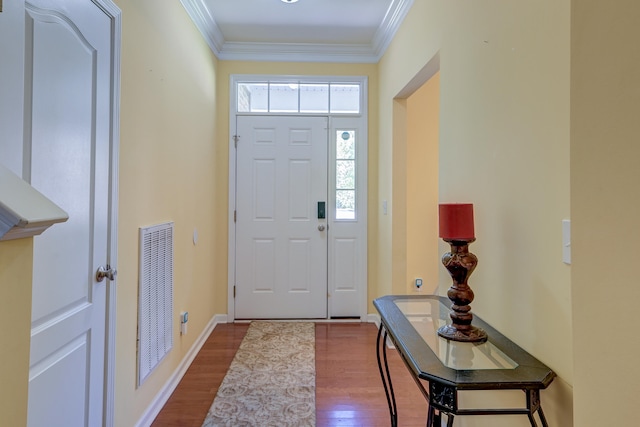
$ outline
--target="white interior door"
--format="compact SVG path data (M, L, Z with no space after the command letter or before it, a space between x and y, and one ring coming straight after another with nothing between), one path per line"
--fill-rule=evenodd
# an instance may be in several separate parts
M318 217L318 202L324 202L327 213L327 165L328 117L238 116L237 121L237 134L239 138L237 147L236 268L235 318L327 318L327 219Z
M108 262L110 151L112 118L111 101L112 21L95 2L71 0L34 0L27 3L26 15L25 84L25 146L24 175L32 185L68 212L69 221L52 228L34 240L33 296L28 415L28 426L103 426L105 373L106 281L96 282L96 269Z

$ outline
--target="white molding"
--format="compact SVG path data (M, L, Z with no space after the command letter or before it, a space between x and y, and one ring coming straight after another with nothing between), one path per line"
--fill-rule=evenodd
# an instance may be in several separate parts
M414 0L394 0L391 5L381 25L376 32L372 40L372 44L375 50L376 56L379 60L385 52L410 9L413 4Z
M109 160L110 167L109 198L109 230L107 254L107 263L112 266L117 266L118 230L119 168L120 103L120 92L121 82L120 78L121 60L122 12L112 0L92 0L111 20L112 33L111 38L111 83L111 128ZM115 423L115 396L116 352L117 279L108 281L107 288L107 304L105 364L104 405L103 422L106 427L113 427Z
M237 89L236 81L238 77L231 74L229 90L230 94L229 119L229 145L228 164L229 168L228 179L229 186L228 197L228 263L227 271L228 285L227 311L230 321L235 321L235 301L234 288L236 281L236 272L235 268L236 260L235 252L236 242L236 232L234 216L236 208L236 182L237 178L236 165L236 149L234 139L235 134L237 130L236 123L236 119L237 115L236 111Z
M0 188L0 240L7 240L32 237L40 234L51 226L68 220L69 216L64 210L33 187L10 169L0 163L0 180L2 184Z
M219 324L227 323L227 315L222 314L220 315L214 315L200 335L185 356L172 375L156 395L139 420L135 425L137 427L147 427L151 425L178 385L195 358L216 326Z
M361 112L358 116L363 120L362 131L366 142L368 141L369 115L368 107L369 91L369 80L367 76L293 75L232 74L229 80L230 90L229 103L229 160L228 223L228 295L227 308L230 322L235 320L235 301L233 290L236 280L236 273L235 269L236 261L235 253L236 249L236 234L234 218L234 212L236 208L236 182L237 178L235 145L233 137L237 129L236 120L239 115L236 110L237 86L238 81L298 81L331 82L359 82L361 86ZM361 288L357 299L359 318L362 322L367 318L368 302L368 271L367 267L368 253L368 165L369 154L367 142L361 155L360 161L365 175L363 181L357 185L364 194L362 204L367 212L362 219L362 235L364 242L361 249L363 265L358 267L361 274ZM326 113L317 116L337 117L336 118L349 116L334 115ZM328 307L327 320L331 317L330 300Z
M183 6L214 54L219 58L224 42L224 37L213 17L202 0L180 0Z
M272 43L250 42L227 42L215 20L206 6L204 0L180 0L183 6L215 55L222 60L276 61L357 63L377 63L383 55L413 4L413 0L393 0L380 26L369 43L349 44L330 43L326 44L304 43Z
M381 323L381 319L379 315L377 314L369 314L368 317L368 322L370 323L374 323L379 330ZM386 343L387 348L391 349L395 349L395 345L389 336L387 336Z
M373 323L379 328L381 323L381 319L379 315L374 313L371 313L367 315L367 322L369 323Z
M217 56L222 60L282 61L303 62L325 62L348 63L376 63L379 59L371 45L359 44L324 44L302 43L260 43L238 42L225 42L221 51Z

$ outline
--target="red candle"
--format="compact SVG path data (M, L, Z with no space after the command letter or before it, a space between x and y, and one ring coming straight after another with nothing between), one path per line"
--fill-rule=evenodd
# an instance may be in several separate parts
M474 227L473 204L466 204L457 203L453 204L439 204L439 234L441 238L449 240L465 240L475 238Z

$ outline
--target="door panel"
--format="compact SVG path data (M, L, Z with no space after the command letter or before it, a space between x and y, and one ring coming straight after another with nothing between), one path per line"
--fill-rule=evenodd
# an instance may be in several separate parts
M250 117L240 116L237 123L240 140L237 150L236 291L235 318L326 318L327 312L327 240L326 219L317 219L317 201L327 201L327 119L322 117ZM326 227L320 231L319 225Z
M332 117L331 138L331 152L335 154L336 167L329 180L332 193L333 211L328 214L331 219L331 232L329 244L329 260L328 264L329 276L330 314L331 318L356 317L364 317L367 312L366 292L367 282L367 211L366 136L365 127L351 119L342 117Z
M27 4L26 16L25 125L24 174L34 187L67 211L70 219L34 239L33 295L29 390L28 425L94 426L103 424L106 308L106 285L95 281L95 270L107 262L110 130L111 122L111 20L94 2L35 0Z

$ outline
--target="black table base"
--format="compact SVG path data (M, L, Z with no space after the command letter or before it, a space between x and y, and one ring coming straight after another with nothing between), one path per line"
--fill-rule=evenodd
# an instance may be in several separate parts
M457 407L457 388L436 382L429 381L429 391L426 390L422 380L413 374L409 364L401 352L398 353L411 373L414 380L428 403L427 427L441 427L444 414L447 420L447 427L453 426L455 415L527 415L532 427L539 427L534 416L537 412L542 427L548 427L540 402L540 392L539 388L531 389L524 389L526 396L526 408L500 409L461 409ZM391 427L398 427L398 415L396 402L388 364L386 340L390 337L381 323L377 337L377 361L389 408Z

